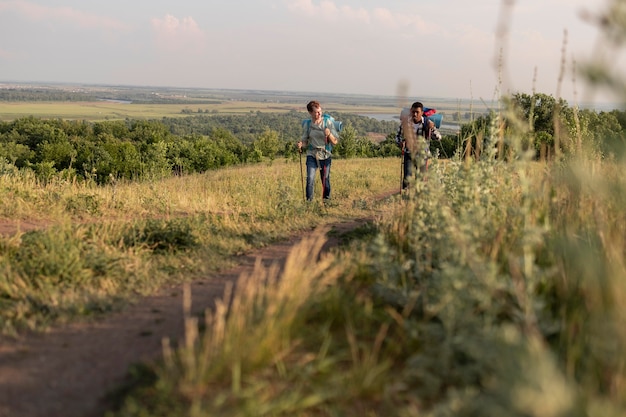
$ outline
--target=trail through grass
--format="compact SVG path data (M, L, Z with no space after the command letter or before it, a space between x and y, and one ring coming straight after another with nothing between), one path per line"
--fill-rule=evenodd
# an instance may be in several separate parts
M185 344L178 349L166 348L162 364L146 371L153 383L139 384L110 417L187 415L254 416L551 416L622 415L626 409L624 390L626 325L623 309L626 279L623 199L626 183L617 174L624 166L575 160L562 164L480 162L476 164L454 163L434 165L427 181L416 182L406 199L396 198L376 222L376 229L340 252L317 261L320 243L314 236L293 250L283 273L262 267L243 280L230 305L223 303L203 320L189 316Z
M11 171L0 177L0 212L6 220L37 221L50 226L37 230L0 238L0 329L11 334L24 328L35 329L81 317L93 316L116 308L139 295L151 293L165 284L193 279L232 265L234 256L327 223L377 215L379 203L374 197L390 190L395 182L393 168L400 165L398 159L378 160L337 160L333 162L333 201L323 206L320 195L313 203L305 204L302 197L299 162L279 160L272 163L230 168L199 175L172 178L156 182L120 184L102 187L81 183L69 183L59 179L41 187L26 173Z

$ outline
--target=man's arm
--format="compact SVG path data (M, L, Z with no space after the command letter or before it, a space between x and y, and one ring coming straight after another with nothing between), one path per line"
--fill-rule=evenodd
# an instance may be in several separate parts
M329 121L326 128L324 132L329 143L330 142L333 146L338 144L338 140L339 135L336 129L334 123L331 121Z
M435 138L436 140L441 141L442 137L441 133L440 133L436 127L434 127L431 132L431 138Z
M308 142L310 125L311 121L307 120L303 125L303 132L300 141L297 142L298 149L301 151L308 146Z

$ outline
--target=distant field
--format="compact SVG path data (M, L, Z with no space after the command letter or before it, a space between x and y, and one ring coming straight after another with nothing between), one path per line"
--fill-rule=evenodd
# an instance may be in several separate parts
M108 101L78 102L0 102L0 120L8 121L23 117L30 116L45 118L58 118L72 120L88 120L93 121L123 119L127 118L136 119L159 119L163 117L175 117L201 113L216 114L242 114L260 111L265 112L307 111L303 106L290 103L272 103L253 101L225 101L215 104L139 104ZM382 106L360 106L341 104L329 104L324 106L327 111L354 113L358 114L377 113L394 113L395 109Z
M345 113L371 116L380 120L389 120L388 116L398 116L402 107L409 106L412 99L403 99L399 101L398 97L320 93L249 90L239 90L122 86L72 85L37 83L23 85L0 82L0 121L9 121L28 116L43 118L92 121L128 119L157 119L198 114L224 114L233 115L260 112L306 112L305 106L309 100L316 99L320 101L325 111L332 113ZM481 100L442 98L424 98L420 99L426 107L434 108L443 115L447 126L454 126L471 120L477 115L488 111L488 105Z

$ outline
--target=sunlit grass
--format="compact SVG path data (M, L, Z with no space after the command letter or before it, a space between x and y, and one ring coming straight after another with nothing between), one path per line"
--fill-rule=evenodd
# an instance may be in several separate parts
M90 316L115 308L139 294L148 294L169 282L178 282L210 274L233 264L232 256L284 239L289 236L332 222L376 216L380 202L374 197L393 190L399 159L335 160L332 173L333 199L331 204L322 204L319 183L315 201L306 204L303 200L299 161L278 160L273 162L222 169L201 174L137 183L118 183L102 186L56 178L41 186L31 174L4 166L5 174L0 176L0 215L4 224L15 225L15 234L0 238L0 328L7 333L66 321L78 316ZM37 230L29 231L20 225L35 225Z
M102 187L83 182L69 182L59 178L41 187L33 174L9 170L0 177L0 218L10 219L55 221L67 218L87 220L148 217L152 216L245 213L249 215L273 212L286 203L296 205L303 200L303 188L299 162L277 160L270 164L266 163L231 167L201 174L171 178L157 181L118 183ZM334 160L332 167L333 198L338 206L348 207L354 203L395 187L395 170L399 170L399 161L395 158L388 159ZM342 211L329 208L325 214L336 214ZM321 198L321 188L318 183L316 193Z
M408 197L385 208L377 223L378 233L316 263L319 235L295 248L283 273L257 265L255 272L242 280L230 306L225 301L202 322L188 315L186 345L177 351L166 345L163 365L152 370L158 383L138 388L115 416L183 414L237 416L245 415L440 416L533 416L622 415L626 407L624 391L626 328L626 279L623 199L626 194L622 164L573 159L568 162L550 164L522 161L504 164L497 162L434 164L427 181L416 182Z

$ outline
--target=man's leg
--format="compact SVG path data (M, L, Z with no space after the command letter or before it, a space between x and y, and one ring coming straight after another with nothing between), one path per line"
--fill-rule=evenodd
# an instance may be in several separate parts
M427 147L424 152L421 156L420 159L421 159L420 172L424 175L424 177L427 172L429 167L430 159L432 155L429 148Z
M404 172L403 189L407 189L409 185L411 177L412 177L412 164L413 166L412 159L410 153L411 152L405 151L404 154L404 158L403 162L404 166Z
M425 180L426 179L426 175L429 168L430 160L430 154L431 153L427 152L419 156L420 167L419 165L419 171L422 175L422 179Z
M326 200L330 199L331 187L330 180L331 162L331 158L327 158L329 159L319 161L321 168L321 176L323 191L323 199Z
M306 170L307 174L306 177L306 201L313 201L315 177L318 167L316 159L312 156L308 155L306 161Z

